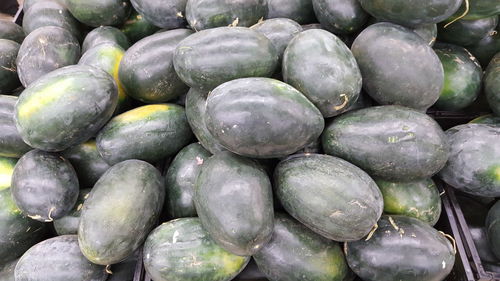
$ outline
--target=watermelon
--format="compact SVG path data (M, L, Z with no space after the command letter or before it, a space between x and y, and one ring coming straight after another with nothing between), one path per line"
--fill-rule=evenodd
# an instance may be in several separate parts
M62 235L77 234L80 219L81 211L84 202L89 195L91 189L81 189L79 193L78 198L72 210L65 216L59 219L54 220L53 224L55 230L58 235Z
M130 47L130 43L126 35L120 30L114 27L108 26L103 26L96 28L87 34L82 44L82 55L88 50L100 44L107 43L114 43L126 50Z
M271 281L285 280L296 281L345 281L349 271L345 258L338 243L327 239L313 232L303 225L284 214L277 213L275 217L275 222L272 240L262 248L254 257L259 268L266 276Z
M208 91L225 82L239 78L250 77L270 77L274 72L278 62L278 53L272 42L259 32L248 28L238 27L221 27L202 31L193 34L180 42L177 47L174 53L174 66L177 73L184 82L191 87ZM207 56L209 59L210 67L207 67Z
M77 20L89 26L96 27L110 25L120 25L126 20L130 13L131 6L128 0L66 0L68 9Z
M24 87L26 87L42 76L52 71L65 66L76 64L80 56L80 46L78 41L68 30L54 26L46 26L37 29L28 35L21 45L16 61L17 69L20 80Z
M140 252L137 251L137 252L130 256L122 262L115 264L111 266L111 272L113 272L113 274L105 281L133 281L134 279L135 271L138 261L141 257L139 256Z
M342 158L360 167L372 176L397 181L408 181L430 177L440 171L448 159L449 146L445 135L437 123L430 117L415 110L398 106L376 106L349 112L334 119L327 125L322 137L323 150L328 154Z
M138 159L151 162L154 162L175 154L179 150L190 142L192 134L187 121L184 108L174 104L153 104L139 107L121 114L113 118L99 133L96 140L98 150L100 154L106 162L112 165L128 159Z
M290 157L280 162L274 172L274 185L277 198L289 214L317 233L329 239L337 241L353 241L361 239L368 234L382 214L383 206L382 195L374 181L362 170L344 160L327 155L315 154L303 154Z
M128 38L129 42L133 44L143 38L153 34L160 29L155 26L148 21L141 15L134 10L133 10L131 14L125 23L121 26L121 30Z
M500 52L493 57L486 70L484 80L484 91L490 107L496 116L500 116Z
M265 17L266 19L279 18L287 18L295 21L300 24L307 24L316 22L313 6L311 0L267 0L268 10L267 16Z
M131 0L131 3L136 11L145 18L148 22L160 28L173 29L184 27L187 25L185 17L185 13L187 0Z
M500 234L500 203L497 202L492 206L487 215L485 225L487 233L488 242L493 253L497 259L500 259L500 238L499 240Z
M294 87L306 96L320 110L324 117L331 117L342 113L345 109L354 104L358 97L362 86L362 79L360 71L353 55L347 46L336 36L324 30L317 29L304 31L292 39L285 52L283 60L283 75L284 81Z
M451 147L451 153L447 164L440 172L439 176L448 184L464 192L474 195L488 197L496 197L500 196L500 146L491 144L497 144L500 140L500 127L481 124L464 124L452 128L446 131L446 134Z
M21 26L20 26L13 22L9 20L4 19L0 19L0 39L6 39L14 41L20 44L22 43L25 37L25 34Z
M196 180L194 198L197 213L203 226L218 245L232 253L241 256L250 256L259 251L262 246L270 240L273 229L273 204L271 183L266 172L260 164L253 160L241 157L228 152L221 152L211 157L205 161ZM220 177L214 175L224 175Z
M173 53L179 42L193 33L190 29L177 29L152 35L141 40L132 46L125 54L120 64L118 76L128 95L143 102L150 103L156 103L169 101L187 92L189 88L184 84L175 71L173 63Z
M470 123L488 124L491 125L500 125L500 117L495 116L491 114L486 114L488 115L483 115L472 120Z
M197 213L195 207L193 200L195 182L204 162L212 155L198 143L193 143L184 148L175 156L168 169L165 180L166 194L166 199L165 208L169 217L171 218L190 217L195 217Z
M450 21L444 21L438 25L438 36L440 41L446 42L462 46L467 46L472 45L478 42L487 35L494 30L498 23L498 16L494 16L475 20L468 20L462 19L455 22L447 26L446 29L444 26Z
M181 218L164 223L155 229L148 237L145 243L143 252L144 264L147 273L156 281L196 281L200 280L223 281L228 281L233 279L238 273L242 271L251 258L234 255L217 245L200 223L200 219L196 218Z
M188 0L186 6L186 18L192 28L197 31L207 29L231 25L232 26L250 27L266 17L268 11L267 0L247 0L243 1L223 0Z
M0 93L7 93L12 91L21 86L17 72L16 61L17 56L20 46L17 42L11 40L5 39L0 39Z
M461 19L468 20L475 20L485 18L492 16L499 15L500 13L500 2L493 0L477 0L471 1L469 0L467 11L467 13L465 13L466 7L465 0L462 4L453 17L459 17L464 13L466 14Z
M329 31L336 34L348 34L356 32L362 29L367 21L369 16L362 8L360 4L357 0L339 0L335 1L323 0L312 0L313 5L316 16L323 27Z
M65 159L57 154L36 150L32 150L19 159L15 167L12 177L12 195L16 204L24 214L35 220L46 222L51 222L55 219L61 218L69 213L74 206L77 200L79 187L77 175L70 163Z
M446 19L456 12L462 3L462 0L424 0L405 2L390 0L381 0L377 1L369 0L358 0L365 11L366 11L374 17L381 20L412 27L422 24L437 23Z
M17 265L18 259L16 259L14 260L9 262L2 267L0 264L0 281L15 281L15 266Z
M438 44L434 49L442 63L444 71L444 86L438 100L435 104L436 108L444 110L455 111L465 108L473 103L477 98L481 90L482 69L478 61L464 48L455 45L447 44Z
M298 91L292 87L280 81L268 78L242 78L225 83L213 90L207 100L205 121L209 131L225 148L239 155L257 158L273 158L286 156L302 148L318 138L324 127L324 121L319 110Z
M144 161L136 160L128 160L112 166L99 180L86 200L81 212L78 233L78 239L81 251L88 260L95 264L108 265L117 263L125 259L141 246L149 232L157 222L163 205L165 192L161 175L157 169Z
M498 28L490 32L478 42L474 44L467 47L467 48L479 61L483 67L483 69L487 67L489 63L496 53L500 52L500 32L499 34L500 28L496 27Z
M363 88L374 100L383 105L390 104L402 105L424 111L437 101L443 87L444 77L443 68L438 57L431 48L420 36L408 29L394 24L382 22L367 27L354 41L351 50L358 63L363 79Z
M348 265L358 276L367 281L397 281L401 280L410 281L432 281L443 280L452 270L455 260L455 252L454 248L444 235L424 222L414 218L403 216L382 216L377 229L367 238L359 241L347 243L344 248Z
M442 207L439 193L437 188L432 179L429 178L425 179L406 182L396 182L377 179L376 182L383 196L384 206L384 211L386 214L410 216L421 220L431 225L432 226L436 224L440 217Z
M46 75L36 81L23 91L16 105L14 116L17 127L24 141L32 147L48 151L61 151L84 142L94 136L97 132L111 117L116 107L118 97L116 84L111 76L99 69L90 66L78 65L61 68Z
M15 280L20 281L30 281L34 280L43 281L104 281L107 279L107 274L103 266L96 265L88 261L81 253L78 243L78 239L76 235L65 235L52 238L39 243L28 250L21 258L18 262L15 269Z

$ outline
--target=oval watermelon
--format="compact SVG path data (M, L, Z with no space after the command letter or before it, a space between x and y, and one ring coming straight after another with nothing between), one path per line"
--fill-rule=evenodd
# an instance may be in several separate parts
M73 15L77 19L81 22L89 26L96 27L110 25L118 25L124 22L130 14L131 6L128 0L66 0L68 9Z
M466 47L479 61L485 69L489 63L494 56L500 51L500 27L497 27L496 29L490 32L478 42L472 45Z
M161 28L170 29L174 29L184 27L188 24L187 23L185 17L185 13L187 0L131 0L131 2L136 11L143 16L146 20L150 22L154 25Z
M130 43L126 35L120 30L114 27L108 26L102 26L92 30L92 31L87 34L82 44L82 55L88 50L100 44L107 43L113 43L118 45L126 50L130 47Z
M466 20L462 19L455 22L449 25L445 28L444 26L446 25L448 21L443 22L438 25L438 36L440 41L446 42L463 46L468 46L474 44L478 42L487 35L494 30L498 23L498 16L494 16L490 17L481 19L473 20Z
M312 2L316 16L323 27L329 31L336 34L348 34L356 32L363 28L369 17L369 16L363 9L357 0L339 0L335 1L323 0L312 0Z

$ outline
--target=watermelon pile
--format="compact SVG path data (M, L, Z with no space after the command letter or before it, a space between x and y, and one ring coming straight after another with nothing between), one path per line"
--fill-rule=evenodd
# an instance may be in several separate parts
M23 26L0 20L0 281L132 281L136 262L141 262L153 281L215 281L246 280L254 273L271 281L434 281L445 280L455 265L456 246L453 237L434 228L441 215L441 201L436 179L476 198L490 198L493 206L485 218L482 241L500 259L500 203L493 204L500 195L500 1L494 0L25 0ZM490 114L445 130L427 113L434 110Z

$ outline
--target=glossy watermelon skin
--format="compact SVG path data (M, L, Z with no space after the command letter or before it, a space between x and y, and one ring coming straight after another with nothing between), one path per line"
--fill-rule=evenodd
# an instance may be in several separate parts
M500 125L500 117L495 116L491 114L487 114L489 115L484 115L474 119L468 123L490 124L488 125Z
M12 179L12 185L11 189L13 198L18 206L24 214L35 220L43 222L51 222L68 214L75 204L78 196L79 187L77 175L70 163L65 159L57 154L36 150L32 150L19 159L15 167Z
M202 167L196 180L194 198L197 213L203 226L218 245L232 253L241 256L249 256L254 254L266 243L270 240L272 234L274 214L271 183L266 172L258 162L227 152L222 152L209 158ZM224 175L224 177L213 177L214 174Z
M21 86L17 72L16 61L17 56L20 46L17 42L11 40L5 39L0 39L0 51L2 55L0 58L0 93L7 93L12 91Z
M468 50L476 57L485 69L489 63L496 53L500 52L500 28L496 27L498 28L489 33L483 38L478 42L472 45L468 46Z
M67 0L67 6L69 10L77 20L89 26L95 27L111 25L112 26L120 25L126 20L130 13L131 7L129 1L123 0Z
M448 159L449 147L446 137L439 125L430 117L422 113L408 108L397 106L376 106L349 112L332 120L327 126L322 137L322 142L325 153L342 158L358 166L372 176L398 181L407 181L430 177L440 171Z
M32 149L22 139L15 125L14 118L14 113L15 105L18 99L18 98L14 96L0 95L0 130L2 133L0 137L0 156L5 157L10 157L19 158L25 153Z
M146 20L150 22L155 26L160 28L173 29L185 27L187 24L185 16L186 12L185 13L186 8L187 0L131 0L131 3L136 11L143 16Z
M165 193L163 185L163 180L158 170L146 162L138 160L127 160L113 166L99 179L86 200L80 215L80 222L78 230L78 237L80 248L87 259L96 264L107 265L118 263L129 256L142 245L147 235L157 222L163 205Z
M442 209L440 196L437 187L431 178L407 182L393 182L382 180L376 180L377 185L382 193L384 202L384 211L386 214L399 215L403 215L416 218L429 224L432 226L436 224L439 219Z
M478 61L464 48L455 45L447 44L437 44L434 49L442 63L444 71L444 85L440 96L438 100L435 104L436 107L443 110L456 111L465 108L473 103L477 98L481 90L481 84L483 73L482 69Z
M134 10L133 10L131 14L125 23L121 26L121 30L127 37L129 41L133 44L143 38L153 34L160 29L155 26Z
M166 197L165 208L170 218L190 217L194 217L197 215L193 199L195 183L198 175L204 163L211 155L211 153L205 149L198 143L193 143L182 149L175 157L168 169L165 179Z
M84 201L88 198L91 189L81 189L79 193L78 198L72 210L65 216L59 219L54 220L53 224L55 230L58 235L66 235L77 234L80 219L81 211L82 210Z
M110 119L117 105L118 93L116 84L112 77L103 71L90 66L76 65L56 70L36 81L23 91L16 104L14 116L16 126L24 141L32 147L48 151L61 151L86 141L95 135L100 128Z
M103 281L107 279L107 274L104 267L89 262L82 254L78 245L78 239L76 235L65 235L49 239L39 243L28 250L21 258L18 262L15 269L15 279L19 281L29 281L33 280L48 281L65 281L69 280L80 281Z
M346 280L349 270L343 253L338 243L327 239L315 233L300 223L285 214L277 213L275 216L275 222L272 240L262 248L254 257L259 269L264 273L269 280L274 281L284 280L297 281L342 281Z
M484 90L489 105L491 109L495 115L500 116L500 54L498 54L493 57L486 70L484 80Z
M221 27L197 32L181 41L174 52L174 66L177 73L181 79L188 85L193 88L209 91L225 82L239 78L250 77L270 77L275 71L278 61L278 53L272 42L263 35L257 31L242 27ZM211 58L207 65L207 57Z
M187 92L189 88L179 77L175 71L173 61L173 53L179 43L194 32L188 29L177 29L175 30L167 31L149 36L134 44L125 54L119 68L119 79L129 96L146 103L156 103L169 101Z
M215 138L210 132L207 127L205 119L206 107L206 103L208 92L191 88L188 92L186 99L185 105L186 113L187 118L192 131L203 147L209 151L213 154L215 154L218 152L226 150Z
M478 42L487 35L494 30L498 23L498 16L495 15L490 17L474 20L469 20L461 19L451 24L445 28L443 27L450 21L446 21L438 25L438 36L440 41L442 41L462 46L468 46L474 44Z
M351 50L358 63L363 79L363 88L374 100L383 105L390 104L402 105L424 111L437 101L443 87L444 75L443 68L438 57L434 52L431 47L416 34L409 29L390 23L382 22L367 27L354 41Z
M462 2L461 0L441 0L437 1L431 0L426 0L409 2L404 4L397 0L382 0L380 1L364 0L359 1L365 11L366 11L374 17L389 22L393 22L401 25L413 27L421 24L436 23L440 22L448 18L458 10Z
M497 143L500 139L500 127L481 124L467 124L454 127L446 131L446 134L451 147L450 157L445 167L441 170L439 175L445 182L458 189L469 194L486 197L495 197L500 196L500 147L490 144Z
M0 39L6 39L14 41L20 44L22 43L25 37L25 34L22 28L22 27L11 21L10 20L0 19Z
M369 16L363 9L357 0L342 0L338 1L318 0L312 0L313 5L316 16L323 27L329 31L336 34L348 34L356 32L363 28L369 17Z
M353 241L361 239L368 234L382 214L383 206L382 195L374 181L363 171L355 166L339 158L320 154L303 154L292 156L279 163L274 172L274 186L277 197L287 212L299 221L317 233L329 239L336 241Z
M318 138L324 127L324 120L319 111L307 98L294 88L280 81L268 78L242 78L225 83L213 90L208 97L205 121L208 129L215 138L228 150L243 156L257 158L273 158L286 156L302 148ZM277 103L281 106L276 108Z
M283 59L283 67L282 69L284 81L294 87L306 96L321 112L325 118L335 116L339 114L348 107L355 103L361 90L362 84L362 79L360 70L353 55L349 49L338 37L324 30L316 29L304 31L292 39L285 52Z
M486 228L488 241L492 251L496 258L500 260L500 240L498 239L500 235L500 203L496 202L490 209L486 218L485 226Z
M300 24L307 24L316 22L316 18L311 0L267 0L268 11L266 19L279 18L286 18L291 19L295 21Z
M381 280L392 281L402 280L415 281L424 281L443 280L452 270L455 260L455 253L452 245L445 236L427 224L414 218L402 216L388 216L384 215L378 223L378 227L370 238L354 242L346 243L345 252L348 264L353 271L365 281L377 281Z
M128 159L138 159L150 162L154 162L174 154L179 150L190 142L192 135L183 107L173 104L156 104L139 107L121 114L113 118L99 133L96 140L98 150L100 154L106 162L112 165Z
M2 267L1 265L0 268L0 281L15 281L15 277L14 273L15 271L15 267L18 261L18 259L16 259L7 263Z
M496 15L500 14L500 3L496 1L488 0L478 0L474 1L469 1L469 10L463 18L465 20L475 20L485 18ZM464 1L453 17L461 16L465 11L465 3Z
M42 76L59 68L70 65L76 64L80 55L80 46L78 40L68 31L62 28L53 26L46 26L37 29L28 35L21 45L16 61L17 71L22 84L25 88Z
M82 44L82 55L88 50L100 44L107 43L114 43L126 50L131 46L129 40L126 35L122 31L115 27L109 26L103 26L96 28L87 34Z
M268 11L267 2L266 0L247 0L243 1L223 0L188 0L186 6L186 18L190 26L197 31L213 28L232 25L235 26L249 27L257 23L260 19L264 19Z
M181 218L164 223L151 232L146 241L144 247L144 263L146 271L154 280L161 281L228 281L233 279L238 273L242 271L249 261L250 257L239 256L232 254L216 244L207 231L206 232L202 226L199 218Z

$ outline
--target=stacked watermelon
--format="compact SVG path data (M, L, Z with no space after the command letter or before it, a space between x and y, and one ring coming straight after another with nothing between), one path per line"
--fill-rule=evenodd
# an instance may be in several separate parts
M0 280L34 281L77 281L132 280L134 263L142 262L153 281L225 281L245 278L241 273L252 259L267 280L409 280L428 281L445 280L455 264L454 239L433 227L441 216L441 202L434 175L462 191L479 197L500 197L500 38L497 33L500 7L498 0L422 0L410 2L399 0L180 0L26 0L23 27L7 21L0 21L0 118ZM429 108L450 111L479 110L494 114L444 131L426 112ZM488 240L494 253L500 257L500 208L497 203L487 216Z

